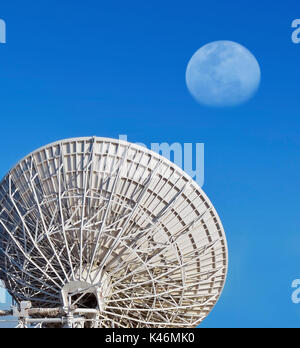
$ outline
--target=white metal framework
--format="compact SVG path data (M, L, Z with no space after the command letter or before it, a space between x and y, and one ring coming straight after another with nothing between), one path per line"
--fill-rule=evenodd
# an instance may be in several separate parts
M59 323L63 326L86 326L89 321L93 327L195 327L209 314L219 297L224 285L227 271L227 244L222 224L213 206L200 187L178 167L158 154L137 145L114 139L89 137L69 139L54 143L37 150L19 162L0 183L0 278L4 280L7 289L19 306L20 325L31 323Z

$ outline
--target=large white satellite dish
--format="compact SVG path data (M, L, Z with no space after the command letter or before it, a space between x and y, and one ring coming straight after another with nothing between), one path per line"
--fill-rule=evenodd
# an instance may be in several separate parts
M227 244L222 224L213 206L200 187L178 167L158 154L137 145L114 139L89 137L63 140L46 146L32 153L19 162L6 176L0 184L0 276L17 305L13 313L19 317L21 327L35 323L42 326L87 327L195 327L205 318L215 305L224 286L227 270Z

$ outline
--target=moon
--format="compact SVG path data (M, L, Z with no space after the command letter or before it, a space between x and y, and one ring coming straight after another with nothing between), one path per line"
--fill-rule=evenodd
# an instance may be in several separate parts
M188 64L186 72L186 82L188 89L193 97L201 104L218 107L235 106L243 103L250 99L255 93L260 85L261 75L260 67L254 55L245 47L235 42L229 41L215 41L202 47L193 55Z

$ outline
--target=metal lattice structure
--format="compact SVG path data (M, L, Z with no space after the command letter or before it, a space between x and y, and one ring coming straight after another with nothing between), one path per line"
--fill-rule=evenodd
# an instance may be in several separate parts
M224 286L227 270L227 244L222 224L213 206L200 187L178 167L158 154L137 145L114 139L91 137L69 139L54 143L37 150L20 161L7 175L0 184L0 278L4 280L7 289L18 304L30 301L31 313L51 313L52 320L46 318L44 322L59 322L65 313L66 322L73 326L71 319L77 318L77 322L89 321L98 327L195 327L206 317L216 303Z

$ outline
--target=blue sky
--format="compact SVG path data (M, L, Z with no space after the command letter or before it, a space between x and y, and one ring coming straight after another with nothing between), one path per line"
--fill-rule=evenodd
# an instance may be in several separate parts
M300 45L291 43L292 21L300 17L298 1L271 2L267 1L168 1L70 1L10 1L0 3L0 17L7 22L7 44L0 46L0 114L1 120L0 153L0 177L4 175L20 158L40 146L62 138L92 135L114 137L126 133L130 142L182 142L205 143L205 190L217 209L226 230L230 259L227 283L219 303L201 327L298 327L300 318L300 306L291 302L291 282L300 276L300 222L299 218L300 206L300 113L299 109L300 89ZM185 83L185 71L188 61L196 50L205 44L216 40L232 40L244 45L255 55L261 67L262 77L260 89L254 98L245 104L234 108L209 108L197 104L188 92Z

